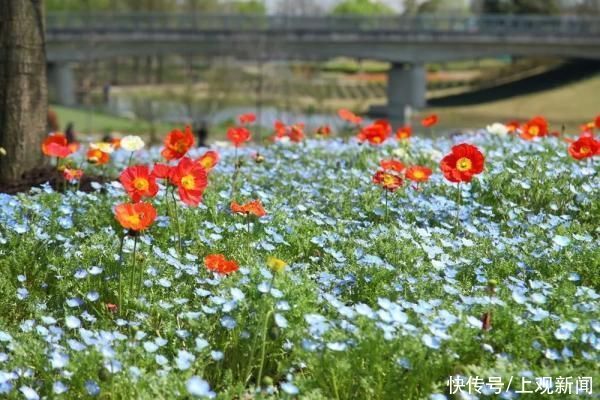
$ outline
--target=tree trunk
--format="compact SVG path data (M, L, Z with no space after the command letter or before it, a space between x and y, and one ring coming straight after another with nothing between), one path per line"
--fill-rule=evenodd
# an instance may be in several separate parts
M11 182L19 180L25 172L43 163L41 144L46 133L48 111L43 0L0 0L0 146L6 150L6 156L0 156L0 182Z

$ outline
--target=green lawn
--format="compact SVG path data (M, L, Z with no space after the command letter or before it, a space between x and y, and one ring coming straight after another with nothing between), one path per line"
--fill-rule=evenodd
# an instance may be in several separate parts
M151 125L148 121L137 119L131 119L113 116L99 111L89 111L82 109L69 108L60 106L52 105L51 108L57 113L61 129L63 129L69 122L73 123L76 131L87 134L92 134L100 136L112 132L127 133L143 135L147 134L151 130ZM154 127L160 136L169 130L169 126L158 122Z

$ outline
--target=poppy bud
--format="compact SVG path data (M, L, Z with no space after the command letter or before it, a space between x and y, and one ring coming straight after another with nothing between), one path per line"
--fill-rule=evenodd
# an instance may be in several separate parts
M7 154L6 150L2 147L0 147L0 156L6 156Z
M105 382L109 380L110 378L110 376L108 372L105 368L100 368L98 371L98 376L99 380Z
M269 334L270 338L273 340L274 340L278 339L280 335L280 331L279 327L275 326L274 326L270 329Z
M492 317L491 312L487 311L489 312L485 312L482 317L482 330L487 331L491 330Z
M257 154L254 159L256 164L260 164L264 162L265 161L265 157L260 154Z
M262 385L265 386L269 387L273 385L273 379L269 376L264 376L262 379Z

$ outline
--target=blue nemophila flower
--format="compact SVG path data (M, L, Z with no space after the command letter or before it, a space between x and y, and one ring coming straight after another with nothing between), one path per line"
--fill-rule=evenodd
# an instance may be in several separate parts
M208 382L201 378L197 376L193 376L187 380L186 385L187 392L191 395L197 397L214 398L216 395L216 393L212 391Z
M40 398L37 392L32 388L24 385L19 388L19 390L23 395L26 400L39 400Z

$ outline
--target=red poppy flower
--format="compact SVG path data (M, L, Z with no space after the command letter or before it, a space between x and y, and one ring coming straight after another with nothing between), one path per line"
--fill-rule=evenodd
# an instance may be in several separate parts
M43 154L47 156L53 157L64 158L68 156L73 153L77 149L70 147L65 136L61 134L52 134L46 137L41 146Z
M432 170L426 167L420 166L412 166L406 169L405 174L406 178L412 181L417 182L426 182L429 178L432 173Z
M185 155L194 144L194 136L191 128L188 124L185 128L183 132L181 130L177 129L172 130L165 138L164 143L165 148L161 151L161 155L167 160L179 159L185 156Z
M157 214L156 209L149 203L126 203L120 204L115 207L115 216L119 223L125 228L135 231L141 231L147 229L155 221Z
M303 141L305 136L304 133L303 128L304 130L304 124L296 124L291 126L289 132L288 136L292 142L301 142Z
M484 167L484 156L478 148L472 145L463 143L452 147L452 151L441 160L440 167L446 179L452 182L469 182L472 180L473 176L482 172Z
M438 122L438 117L436 114L432 114L428 116L427 116L421 120L421 123L423 127L431 127L437 124Z
M338 116L342 119L348 122L356 125L360 125L362 122L362 118L358 116L350 111L346 109L342 109L338 110Z
M216 272L222 275L227 275L232 273L238 270L239 268L238 264L233 260L227 260L224 255L220 254L209 254L204 259L204 263L207 269L211 271Z
M248 113L240 115L239 114L238 119L239 123L244 125L249 124L250 124L256 121L256 115L253 113Z
M207 178L207 171L199 164L187 157L183 157L178 164L173 170L171 176L172 183L176 185L181 199L186 205L196 206L201 202L203 193L208 183Z
M600 143L592 137L585 136L581 137L569 145L568 152L574 159L579 160L591 157L600 153Z
M139 166L130 166L123 171L119 177L120 181L133 202L139 202L144 197L154 197L157 193L159 188L155 181L155 177L150 171L148 166L137 165Z
M595 124L596 128L600 129L600 115L598 115L595 119Z
M104 152L99 149L91 149L87 151L86 157L88 162L94 164L99 165L103 165L108 163L110 159L110 157L109 153Z
M412 129L409 125L398 128L396 131L396 138L399 140L404 140L410 138L410 137L412 133Z
M170 180L174 167L170 166L166 164L158 163L156 163L153 168L152 173L152 174L155 179L165 179Z
M331 129L329 125L322 125L318 127L315 133L317 136L322 137L329 137L331 134Z
M239 214L254 215L260 218L266 215L266 211L264 209L260 200L254 200L241 205L234 201L230 204L231 212Z
M391 159L387 159L389 160L381 160L380 162L380 166L383 170L387 170L391 171L400 172L404 171L405 167L405 165L401 162L397 160Z
M548 124L545 118L540 116L536 116L529 121L523 125L521 133L521 138L528 140L532 140L537 137L542 137L548 135Z
M382 170L378 170L375 174L372 179L375 184L380 186L386 190L392 192L396 191L400 187L402 186L403 182L402 178L398 175L394 173Z
M233 127L228 129L227 134L227 138L232 142L235 147L239 147L245 142L249 141L251 138L251 134L249 130L243 127Z
M75 169L65 168L63 171L63 175L64 179L70 182L80 180L83 175L83 171L80 169Z
M358 134L357 139L362 142L363 141L367 141L373 145L379 145L383 143L388 138L389 134L388 126L382 123L374 123L361 129L361 132Z
M506 127L509 133L516 133L520 126L520 122L516 120L512 120L505 124Z
M207 172L211 171L217 164L219 160L220 157L218 152L211 150L210 150L206 152L196 160L196 163L200 164Z

